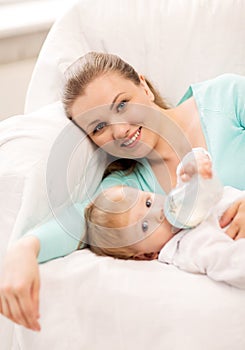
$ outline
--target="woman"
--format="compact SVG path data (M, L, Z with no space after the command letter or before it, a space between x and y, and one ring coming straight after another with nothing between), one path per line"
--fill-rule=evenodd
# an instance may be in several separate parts
M214 167L223 183L245 190L245 164L244 160L245 148L245 113L244 109L245 87L245 78L233 75L225 75L209 81L191 86L177 107L169 108L145 78L137 74L132 67L114 55L94 53L89 53L77 61L68 69L64 91L64 106L68 117L77 125L85 131L93 142L113 156L125 159L116 161L109 167L103 186L109 187L119 183L134 185L142 190L164 194L174 187L176 180L176 168L179 161L192 147L203 147L211 153ZM7 253L1 278L0 301L0 312L13 321L34 330L40 330L38 315L39 278L37 260L43 261L67 254L76 249L78 242L62 231L57 223L52 222L24 237L14 244ZM226 211L220 221L220 225L224 227L230 223L226 233L234 239L245 237L245 200L238 200ZM140 163L134 160L140 158ZM57 243L63 240L63 244Z

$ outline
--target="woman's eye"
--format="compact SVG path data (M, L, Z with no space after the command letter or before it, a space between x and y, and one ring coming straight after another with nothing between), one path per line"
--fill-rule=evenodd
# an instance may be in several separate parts
M117 112L119 112L124 109L128 101L126 100L124 100L120 102L117 106Z
M95 134L100 131L106 126L106 122L102 122L98 124L93 131L93 134Z
M148 230L148 226L149 226L147 221L144 221L142 224L142 231L145 232Z
M152 204L152 203L151 199L147 199L146 202L146 207L150 208Z

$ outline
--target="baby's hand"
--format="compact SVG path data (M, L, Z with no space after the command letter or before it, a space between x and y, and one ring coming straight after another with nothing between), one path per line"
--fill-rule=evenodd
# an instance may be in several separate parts
M206 151L204 149L200 148L196 148L191 152L186 155L183 160L180 164L180 166L178 170L178 176L179 174L181 180L184 182L190 181L191 177L196 174L197 174L201 175L204 179L208 179L212 178L213 175L212 170L212 162L210 157Z

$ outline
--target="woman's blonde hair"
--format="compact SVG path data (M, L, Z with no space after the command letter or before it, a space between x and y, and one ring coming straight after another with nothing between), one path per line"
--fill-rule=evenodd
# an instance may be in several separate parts
M113 209L116 203L122 199L116 195L110 197L111 207L104 208L103 204L105 201L105 194L103 191L97 198L86 207L84 213L86 224L86 231L85 240L91 251L101 256L109 256L122 259L133 259L136 253L135 249L133 249L132 245L125 245L125 231L116 230L118 228L127 226L127 215L121 215L121 213L115 213ZM79 243L78 249L83 245L84 239Z
M89 52L75 61L72 65L68 67L65 73L65 82L63 92L63 103L66 114L68 118L72 119L70 111L73 104L78 97L83 95L87 86L90 83L100 76L109 72L113 72L117 73L124 78L132 81L136 85L140 85L140 79L138 74L133 67L116 55L98 52ZM155 104L165 109L169 108L167 104L160 95L147 78L146 81L155 98L154 100Z

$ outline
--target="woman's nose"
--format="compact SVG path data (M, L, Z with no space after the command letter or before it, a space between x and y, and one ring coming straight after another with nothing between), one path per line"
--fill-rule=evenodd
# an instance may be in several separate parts
M120 139L126 138L129 134L129 130L130 130L129 124L125 123L117 123L112 125L111 125L113 137L115 140Z

